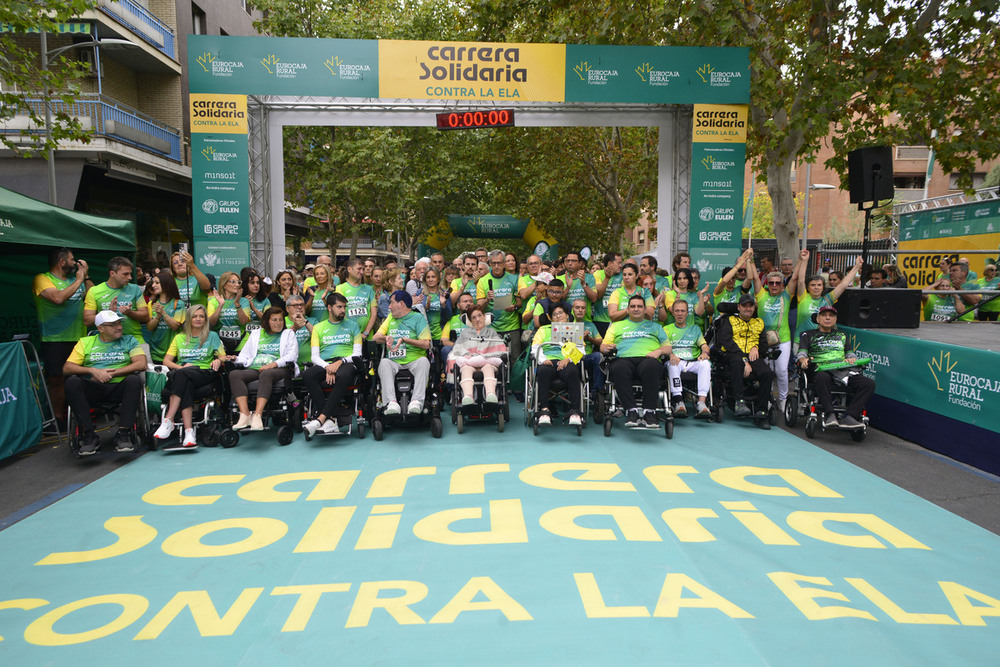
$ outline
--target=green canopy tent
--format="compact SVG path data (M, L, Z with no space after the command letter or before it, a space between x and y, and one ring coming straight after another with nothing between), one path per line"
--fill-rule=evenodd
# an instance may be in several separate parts
M47 255L51 248L64 246L73 250L76 256L89 262L92 279L98 284L107 278L106 266L109 259L116 255L134 256L136 243L135 222L106 218L56 207L0 187L0 282L7 290L9 304L0 315L0 341L10 340L14 334L29 333L36 345L39 339L37 317L31 288L34 276L48 270Z

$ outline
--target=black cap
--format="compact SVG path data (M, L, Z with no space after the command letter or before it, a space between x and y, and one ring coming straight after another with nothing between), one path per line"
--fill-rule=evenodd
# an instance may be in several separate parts
M743 294L740 298L738 302L739 305L750 304L756 304L755 298L750 294Z

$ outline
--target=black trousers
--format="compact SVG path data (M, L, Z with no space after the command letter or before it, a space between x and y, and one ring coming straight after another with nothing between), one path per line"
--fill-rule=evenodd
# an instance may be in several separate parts
M751 369L751 377L756 379L760 386L760 392L758 396L757 407L758 411L766 411L769 407L773 383L775 379L775 375L764 359L759 358L749 362ZM735 400L739 401L744 400L745 390L744 363L742 354L726 354L725 359L728 366L730 383Z
M343 400L357 376L357 372L353 364L345 362L340 366L335 375L335 382L331 385L326 382L326 371L324 367L312 366L303 372L303 381L310 395L314 416L322 414L329 418L335 409ZM324 388L330 388L331 390L328 395L324 395Z
M847 385L847 393L848 397L847 414L856 419L860 420L865 406L875 391L875 381L859 373L850 376ZM832 392L835 382L831 373L824 371L818 371L813 374L812 382L815 393L825 414L833 414L833 405ZM838 386L844 386L838 383Z
M143 396L144 375L130 374L118 383L98 383L88 376L78 375L68 376L65 383L65 390L67 403L75 414L81 430L83 433L93 431L93 425L90 413L91 404L121 404L120 428L131 430L135 425L138 408Z
M659 390L663 382L663 364L657 359L646 357L618 357L612 362L609 375L621 405L627 411L637 408L632 385L637 378L642 387L642 407L644 411L654 411L657 407Z
M217 372L192 366L174 370L169 373L168 380L162 393L163 402L166 403L169 397L175 395L180 397L180 409L185 409L193 406L195 393L202 388L210 386L218 380L219 376Z
M570 400L571 410L575 412L579 411L581 393L580 380L580 368L578 364L569 363L562 370L558 370L553 361L553 365L539 364L536 369L536 384L538 400L538 408L543 409L549 407L549 397L552 380L556 377L560 378L566 385L566 389Z

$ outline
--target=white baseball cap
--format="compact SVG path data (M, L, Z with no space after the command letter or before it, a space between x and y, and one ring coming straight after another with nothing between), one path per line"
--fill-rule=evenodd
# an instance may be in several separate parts
M109 310L103 310L98 313L95 318L95 325L99 326L116 322L122 319L116 312Z

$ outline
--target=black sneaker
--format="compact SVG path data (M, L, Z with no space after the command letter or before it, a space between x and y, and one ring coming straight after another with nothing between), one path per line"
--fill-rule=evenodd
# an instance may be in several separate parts
M633 409L628 412L626 417L625 426L629 428L638 428L641 426L641 422L639 414L637 410Z
M97 452L100 440L96 433L92 432L84 434L79 441L79 448L77 452L79 456L87 456L95 454Z
M840 420L840 427L846 429L850 429L857 430L865 428L864 424L851 416L847 415Z
M735 415L738 417L747 417L753 414L751 410L744 401L737 401L735 407Z
M841 424L834 413L830 413L825 416L823 423L823 428L837 428L841 426Z
M655 412L651 411L646 411L643 420L643 427L647 429L654 430L659 428L658 420Z
M757 426L764 430L770 430L771 426L766 417L757 421Z
M133 452L135 451L135 446L132 441L130 432L124 429L119 429L114 438L114 443L116 452L124 453Z

